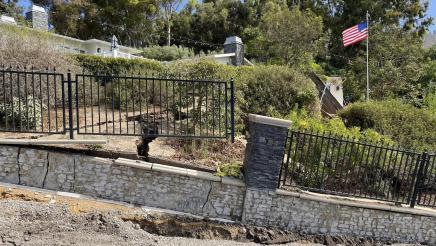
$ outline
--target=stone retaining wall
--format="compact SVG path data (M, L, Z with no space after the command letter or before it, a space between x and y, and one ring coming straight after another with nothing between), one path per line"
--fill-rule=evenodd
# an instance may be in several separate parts
M252 206L245 206L243 218L244 222L261 226L270 226L312 234L349 235L357 237L372 238L384 241L408 243L422 243L436 246L436 212L398 207L382 204L333 199L314 195L308 195L280 190L272 191L247 188L245 203Z
M54 190L79 193L96 197L121 201L137 204L175 210L193 214L235 220L239 220L242 214L243 201L245 186L243 182L235 179L217 177L209 173L198 171L124 159L113 160L82 155L27 148L4 146L0 146L0 182L4 182Z
M254 187L247 187L241 180L217 177L209 173L187 169L125 159L114 160L69 153L22 147L0 145L0 182L12 183L60 191L74 192L91 196L174 210L204 216L235 220L258 226L269 226L315 234L346 235L371 238L379 240L436 245L436 211L407 208L373 202L363 202L359 200L347 200L312 194L306 194Z

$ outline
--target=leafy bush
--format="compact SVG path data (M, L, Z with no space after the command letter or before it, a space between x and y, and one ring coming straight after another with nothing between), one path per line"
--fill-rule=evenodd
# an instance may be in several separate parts
M193 50L185 47L171 46L150 46L152 47L144 48L142 54L145 58L154 59L160 61L174 61L180 59L192 57L196 56Z
M242 179L243 177L242 173L242 169L243 167L241 163L237 163L236 162L232 163L227 163L218 165L217 170L215 175L221 177L232 177Z
M314 84L309 78L304 75L285 66L257 66L253 67L241 67L238 79L240 82L238 88L243 94L243 99L239 102L242 111L244 112L265 115L270 115L275 114L280 118L290 113L292 109L300 109L304 108L312 113L318 111L319 107L317 96L317 92Z
M126 74L130 75L139 74L144 74L149 73L149 74L162 72L164 69L164 65L161 63L156 61L143 59L132 59L118 58L104 57L92 55L85 55L75 55L74 58L79 64L85 72L93 74L97 74L106 75L110 74L117 75Z
M382 134L390 137L401 145L402 147L421 151L425 149L432 152L436 152L436 115L426 108L420 109L393 99L388 101L375 101L363 103L355 103L348 106L339 112L339 116L344 120L346 125L350 127L356 126L365 129L371 128Z
M34 100L32 96L28 96L27 102L14 96L11 103L0 104L0 121L2 125L8 126L8 128L14 128L24 130L30 130L35 129L40 126L41 122L41 117L42 111L47 109L47 106L42 103L38 98Z
M347 138L352 139L356 141L369 142L384 144L396 144L390 137L382 135L373 129L361 129L360 127L356 126L347 127L342 119L338 117L330 118L332 119L323 118L316 116L311 116L304 110L295 110L284 118L288 119L292 121L292 129L303 131L322 133L340 137L341 138Z

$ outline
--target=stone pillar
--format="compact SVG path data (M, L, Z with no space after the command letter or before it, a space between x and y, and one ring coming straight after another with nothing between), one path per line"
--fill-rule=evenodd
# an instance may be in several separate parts
M32 27L36 29L47 31L48 31L48 15L43 7L33 5L31 11L27 12L26 15L26 19L32 22Z
M232 59L232 64L235 66L240 66L244 64L244 46L242 42L241 38L240 38L236 36L232 36L234 37L230 37L226 38L224 45L224 53L227 54L231 53L235 53L235 55Z
M283 156L288 128L289 128L292 122L285 120L256 115L249 114L249 133L244 162L246 185L249 187L275 190L278 185L280 170L283 159Z
M244 206L242 218L242 222L245 223L268 226L269 222L268 220L274 195L279 182L280 170L283 159L288 128L290 127L291 121L250 114L249 117L249 127L248 140L245 154L244 167L244 173L246 185L246 193L244 201Z

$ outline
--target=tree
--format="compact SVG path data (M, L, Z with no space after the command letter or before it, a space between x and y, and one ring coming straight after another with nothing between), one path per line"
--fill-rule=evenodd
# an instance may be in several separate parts
M171 46L171 28L173 19L176 12L182 2L182 0L160 0L160 4L163 17L166 23L167 37L167 46Z
M422 92L423 84L421 79L424 74L423 65L424 61L423 57L422 42L420 38L413 31L407 31L400 27L393 25L386 26L381 24L378 24L372 27L370 46L370 57L369 61L370 75L370 98L377 99L401 98L416 105L422 98ZM366 86L366 53L360 50L359 54L348 67L347 78L344 85L348 101L354 101L362 99ZM365 43L361 43L355 46L365 47Z
M258 33L252 36L257 36L254 40L248 43L248 49L251 55L259 61L270 63L283 64L294 66L307 65L319 51L322 46L323 36L323 26L322 19L309 10L305 11L301 11L295 7L290 10L285 6L270 2L265 7L266 9L257 28L245 30L247 32Z
M173 42L178 45L183 45L192 48L198 53L202 51L206 52L221 49L226 37L233 36L241 36L244 29L250 25L252 19L249 6L246 2L230 0L217 0L215 1L204 1L201 3L190 4L186 5L184 9L179 12L174 19L173 28L174 37Z
M57 0L35 0L34 2L45 6L49 9L50 15L50 22L58 33L83 39L95 38L99 39L108 40L114 35L116 35L121 44L132 46L140 47L154 42L153 38L154 26L157 15L158 6L154 0L121 0L117 1L97 0L73 0L69 1Z
M8 16L12 17L16 20L23 23L24 19L21 13L22 13L23 9L17 5L18 1L19 0L3 0L1 1L0 2L0 14L4 14Z

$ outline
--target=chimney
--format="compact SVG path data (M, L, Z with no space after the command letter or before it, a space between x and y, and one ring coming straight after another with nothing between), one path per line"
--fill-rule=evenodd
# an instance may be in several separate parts
M0 16L0 21L1 23L12 24L16 25L17 24L14 18L9 16L3 15Z
M26 19L32 23L32 28L48 31L48 15L43 7L32 5L32 7L30 11L26 13Z
M242 42L241 38L240 38L236 36L234 36L226 38L224 45L224 53L227 54L231 53L235 53L235 55L232 59L232 64L235 66L240 66L244 64L244 46Z

